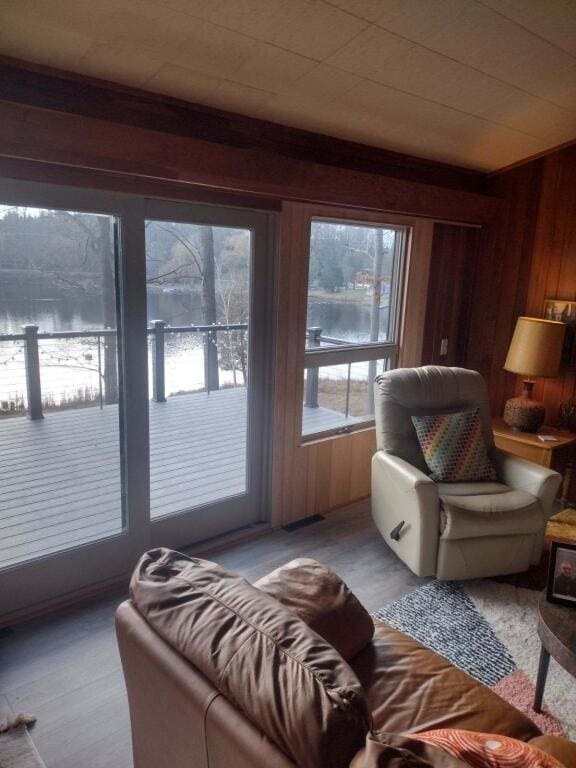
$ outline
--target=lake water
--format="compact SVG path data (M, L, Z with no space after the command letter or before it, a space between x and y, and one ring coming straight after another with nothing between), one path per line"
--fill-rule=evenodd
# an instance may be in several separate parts
M19 334L26 323L38 324L40 332L55 332L99 329L103 327L101 301L96 297L77 298L65 293L47 298L43 297L41 288L29 291L30 296L14 298L6 291L0 293L0 334ZM39 343L43 397L58 405L77 397L98 400L101 378L98 372L98 353L103 358L103 348L93 339L45 340ZM166 394L204 389L204 358L202 334L167 334L165 345ZM310 301L307 325L321 327L323 335L353 341L368 341L370 324L370 308L364 304L334 301ZM0 410L12 409L11 403L25 403L24 343L20 341L4 341L0 339ZM149 299L149 319L165 319L173 324L201 323L199 312L183 306L182 297L156 294ZM220 384L243 386L244 382L241 371L234 372L220 368ZM322 374L334 378L347 377L348 366L333 366ZM354 364L352 372L353 378L366 378L368 364ZM149 344L149 382L151 374L151 348Z

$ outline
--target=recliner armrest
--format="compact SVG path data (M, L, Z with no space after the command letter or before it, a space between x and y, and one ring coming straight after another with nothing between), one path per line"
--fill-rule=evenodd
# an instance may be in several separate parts
M550 517L553 512L553 503L563 478L559 473L530 461L516 457L496 448L493 455L493 459L498 474L503 483L516 490L522 490L539 498L546 518Z

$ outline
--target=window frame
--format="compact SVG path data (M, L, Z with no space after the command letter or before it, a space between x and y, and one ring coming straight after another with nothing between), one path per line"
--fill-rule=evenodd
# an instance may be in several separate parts
M308 310L311 236L312 225L316 222L340 224L376 229L394 230L396 234L394 245L394 266L390 294L389 331L392 340L344 344L314 348L305 347L302 375L303 380L306 370L324 367L374 361L385 361L388 370L396 367L400 354L400 345L410 250L413 238L413 228L410 223L388 223L384 220L380 221L317 215L312 214L309 219L308 236L308 256L306 280L306 315ZM317 432L305 433L301 430L301 444L328 437L346 434L362 429L373 427L376 422L374 415L339 427L327 428ZM302 408L306 407L303 401Z

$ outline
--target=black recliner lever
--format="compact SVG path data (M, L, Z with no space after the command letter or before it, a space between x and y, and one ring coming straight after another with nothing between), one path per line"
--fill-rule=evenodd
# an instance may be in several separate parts
M398 525L394 527L390 533L390 538L396 541L400 541L401 532L405 524L405 520L402 520Z

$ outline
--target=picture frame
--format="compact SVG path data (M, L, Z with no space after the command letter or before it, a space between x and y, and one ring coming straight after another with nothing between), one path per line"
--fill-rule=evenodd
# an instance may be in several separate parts
M551 546L546 593L546 599L552 603L556 603L576 608L576 545L562 541L552 541Z
M544 319L559 321L566 323L566 331L563 348L561 361L561 365L564 370L571 371L576 371L576 300L566 299L549 298L545 300L544 307Z

